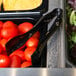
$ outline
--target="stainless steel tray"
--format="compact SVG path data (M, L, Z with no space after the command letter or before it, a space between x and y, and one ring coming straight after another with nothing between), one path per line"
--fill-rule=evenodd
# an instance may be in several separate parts
M49 40L47 44L47 63L46 61L47 65L46 69L49 68L64 68L65 66L65 34L64 29L65 31L64 26L64 19L61 25L61 26ZM63 10L63 0L49 0L49 11L48 12L54 9L55 8L62 8ZM18 70L19 73L20 70L25 70L23 69L17 69L11 68L13 69L9 68L11 69L7 68L6 69L1 69L0 72L2 75L1 76L7 75L5 76L9 75L8 76L11 74L13 76L18 76L16 74ZM32 71L28 73L31 75L31 73L35 72L35 68L30 68L26 68L25 72L23 71L23 72L26 76L30 76L26 73L24 73L28 71L27 69L31 70ZM38 67L38 71L42 73L44 73L39 69ZM20 76L24 76L23 75L19 75L20 73L17 74ZM49 23L48 27L48 29L50 25ZM47 71L44 69L43 69L43 70ZM34 71L32 70L34 69ZM3 72L1 71L3 70ZM46 76L45 74L44 76ZM16 71L13 71L14 70ZM22 74L22 71L21 72Z
M9 68L6 68L2 69L1 67L0 71L0 75L3 76L75 76L76 74L76 69L55 69L58 68L65 68L66 66L66 61L67 61L65 57L67 57L65 55L67 50L66 49L66 44L65 46L66 42L65 35L64 16L63 17L63 21L61 25L61 26L49 40L47 44L47 60L46 64L47 62L47 67L45 68L24 68L26 69L16 68L18 69L12 68L13 69ZM64 6L64 3L63 5L64 1L65 0L49 0L49 11L48 12L54 9L55 8L62 8L63 10ZM50 25L49 23L48 27L48 29ZM51 68L53 69L50 69Z
M47 67L50 68L64 68L65 66L65 32L64 21L64 19L61 25L61 26L49 40L47 44ZM64 5L63 7L64 3L63 5L64 0L49 0L49 11L50 11L55 8L62 8L63 10ZM50 25L49 23L48 27L48 29Z
M27 68L28 69L1 69L0 72L0 76L76 76L76 69L56 69L58 68L50 69L42 68L38 69L40 68L31 69Z

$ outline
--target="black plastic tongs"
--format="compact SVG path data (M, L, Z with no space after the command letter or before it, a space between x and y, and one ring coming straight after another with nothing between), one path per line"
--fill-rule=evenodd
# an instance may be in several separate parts
M61 19L62 18L62 9L59 8L54 9L53 11L43 16L38 20L32 29L26 33L24 33L25 34L20 35L13 38L11 40L9 40L6 45L6 49L8 51L8 54L12 53L14 50L16 50L25 44L25 43L30 37L32 37L33 34L38 31L38 30L41 29L41 27L46 27L44 25L40 25L42 22L46 22L49 23L51 19L53 19L55 17L55 19L49 31L46 33L46 36L48 36L48 33L49 35L52 35L53 32L59 27L59 24L61 22L62 19ZM41 44L41 41L39 45ZM50 34L49 33L50 33ZM45 38L44 38L45 39Z

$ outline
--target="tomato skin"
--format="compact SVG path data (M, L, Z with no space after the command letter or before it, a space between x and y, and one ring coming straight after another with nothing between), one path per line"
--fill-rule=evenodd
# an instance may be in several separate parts
M0 55L0 68L2 68L9 67L10 63L10 58L8 56L4 55Z
M23 50L16 50L10 54L10 57L14 55L16 55L20 57L22 61L26 60L24 58L24 54Z
M38 31L32 36L35 38L39 39L40 37L40 32Z
M40 41L36 38L32 37L26 42L26 47L37 47L39 42Z
M4 29L2 29L1 32L1 36L6 39L10 39L18 35L18 29L16 28L7 28L9 29L6 28Z
M4 22L0 21L0 31L3 27L3 23Z
M3 23L4 22L0 21L0 41L2 39L1 32L1 31L3 27Z
M32 29L33 28L33 24L32 24L28 22L25 22L21 24L18 26L18 28L21 33L25 33Z
M25 58L27 61L31 61L31 55L36 51L36 47L29 47L27 48L26 48L24 52Z
M10 57L11 59L11 63L10 67L13 68L17 68L21 67L21 58L19 56L15 55L14 55Z
M33 64L31 62L27 61L26 61L21 64L21 68L25 68L31 66Z
M2 52L3 48L1 44L0 45L0 55Z
M4 39L1 39L0 42L1 46L2 44L3 50L6 50L5 45L6 44L8 40Z
M16 28L18 26L16 24L11 21L6 21L3 25L3 29L10 28Z
M19 32L16 24L15 24L11 21L6 21L3 25L3 29L1 31L1 36L6 39L11 39L13 37L17 36Z
M1 31L0 34L0 41L2 39L1 35Z
M2 50L2 54L1 52L2 55L7 55L8 57L7 52L6 50Z

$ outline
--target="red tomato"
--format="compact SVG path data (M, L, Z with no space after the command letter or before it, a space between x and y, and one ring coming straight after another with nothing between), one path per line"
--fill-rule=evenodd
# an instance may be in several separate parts
M38 30L33 36L34 38L38 38L39 40L40 36L40 32Z
M22 61L26 60L24 58L24 54L23 50L18 50L14 51L14 52L10 54L10 57L14 55L16 55L20 57Z
M2 38L1 35L1 31L3 27L3 23L4 22L0 21L0 40Z
M1 21L0 21L0 30L1 30L3 26L3 22Z
M6 50L2 50L2 53L0 54L7 55L7 51Z
M14 28L18 26L11 21L6 21L3 25L4 30L6 28Z
M0 41L2 39L1 32L0 30Z
M37 47L39 42L40 41L36 38L32 37L26 42L26 46L29 47Z
M3 48L1 44L0 45L0 53L2 53Z
M6 39L2 39L1 41L0 39L0 43L2 46L4 51L5 49L6 51L5 45L7 42L7 40Z
M36 48L34 47L28 47L30 48L26 48L24 52L25 56L25 58L27 61L31 61L31 55L35 52Z
M25 33L32 29L33 28L33 24L32 24L28 22L25 22L23 23L18 26L19 30L21 33Z
M21 67L21 58L19 56L15 55L14 55L10 57L11 59L11 63L10 67L14 68L18 68Z
M18 35L18 29L16 28L4 28L6 29L2 29L1 32L1 36L6 39L10 39Z
M10 58L8 56L4 55L0 55L0 68L8 67L10 64Z
M30 62L26 61L21 64L21 68L25 68L31 66L33 64Z

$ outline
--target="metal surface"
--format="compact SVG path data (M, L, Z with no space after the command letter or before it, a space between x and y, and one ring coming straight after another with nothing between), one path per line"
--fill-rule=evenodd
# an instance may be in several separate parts
M53 38L50 38L49 42L48 40L47 49L47 67L50 68L64 68L65 66L65 37L64 33L65 35L64 28L64 24L62 23L61 27L60 27L52 37ZM50 11L55 8L62 8L63 10L63 1L65 0L49 0L49 7L50 5L49 10ZM49 23L48 27L48 29L50 25ZM64 21L63 20L63 22L64 22Z
M65 34L64 24L63 23L62 25L55 33L50 40L49 39L47 46L48 44L47 55L47 67L45 68L23 68L25 69L17 68L1 68L0 71L0 76L76 76L76 69L72 69L68 68L70 69L64 68L65 66L65 36L64 38ZM63 1L65 0L49 0L49 6L50 4L49 11L50 11L56 7L59 7L64 8L62 7L63 5ZM49 23L48 27L49 29L49 25L50 25ZM64 69L59 69L62 68ZM64 19L63 22L64 23Z
M27 68L25 69L0 69L0 76L76 76L76 69L54 69L56 68L52 69L48 69L42 68L44 69L40 69L36 68L38 69L32 69L34 68L31 69Z
M48 47L47 52L47 67L45 68L23 68L25 69L17 68L19 69L15 68L3 68L5 69L1 68L0 71L0 76L76 76L76 69L66 69L64 68L65 66L65 39L64 35L65 37L64 33L65 35L64 30L64 24L61 24L63 25L59 28L48 42L47 47L48 45L47 49ZM53 9L58 7L63 8L62 5L63 7L63 0L49 0L49 6L50 4L49 11L53 10ZM63 68L65 69L55 69L57 68ZM49 23L48 27L49 29L49 25L50 25Z

